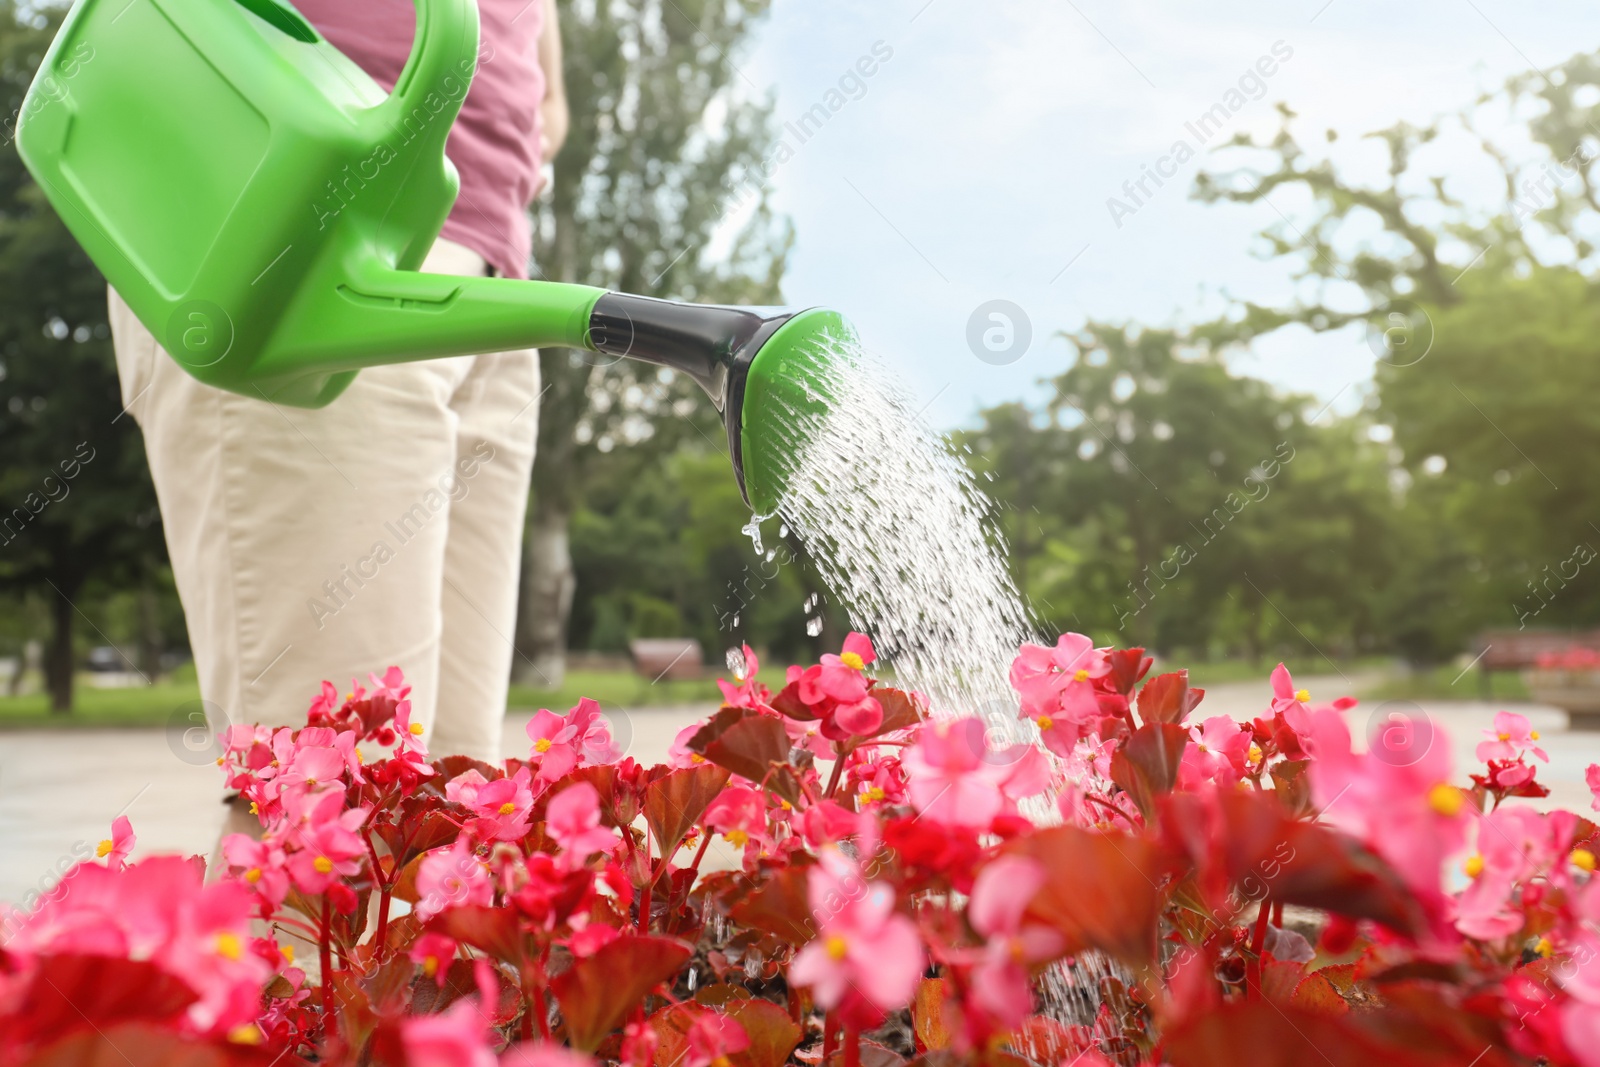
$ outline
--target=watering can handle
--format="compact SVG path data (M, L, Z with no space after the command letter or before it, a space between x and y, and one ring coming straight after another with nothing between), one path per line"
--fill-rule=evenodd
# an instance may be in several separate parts
M412 51L389 98L372 110L382 125L392 129L420 111L429 135L419 138L424 143L443 143L475 72L479 42L479 14L476 0L415 0L417 18ZM445 121L426 121L437 116Z

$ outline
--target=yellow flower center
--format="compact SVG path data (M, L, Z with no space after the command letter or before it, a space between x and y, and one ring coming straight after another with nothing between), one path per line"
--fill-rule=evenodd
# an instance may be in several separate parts
M548 752L552 746L552 741L547 738L540 738L534 742L533 750L542 754Z
M422 966L423 972L427 977L432 978L436 976L440 967L440 961L438 957L433 955L428 955L423 961Z
M364 756L360 749L354 749L354 754L358 765L364 765Z
M408 727L409 732L413 735L419 736L425 731L421 723L411 723Z
M259 1028L254 1024L244 1024L229 1030L227 1040L232 1043L247 1045L253 1045L260 1044L262 1039Z
M238 960L242 954L242 942L238 936L229 932L222 932L215 937L215 946L218 954L230 960Z
M251 815L259 815L260 813L257 802L252 801L250 808Z
M1506 742L1510 740L1510 733L1502 731L1498 733L1498 740L1502 742Z
M1530 740L1536 741L1540 739L1540 733L1536 730L1531 730L1529 734Z
M102 858L106 857L114 848L114 842L108 838L99 842L96 852L97 857Z
M848 951L848 944L841 935L829 935L825 945L828 954L834 961L841 961L846 958Z
M516 807L514 803L508 801L500 806L498 810L500 815L510 815L514 813L516 809Z
M1553 943L1546 937L1541 937L1535 946L1534 951L1540 956L1546 958L1550 957L1553 952Z
M1053 725L1053 720L1050 716L1044 715L1040 715L1034 720L1041 731L1050 729Z
M1465 797L1461 790L1442 781L1431 788L1428 795L1428 803L1435 812L1446 817L1452 817L1459 813L1465 802Z
M723 835L728 842L736 847L743 847L749 840L750 836L748 832L740 829L734 829L728 831Z
M261 880L263 873L260 868L251 868L244 873L244 880L252 885L257 883Z
M1596 868L1596 857L1592 852L1586 849L1574 849L1570 856L1571 862L1576 866L1586 871L1593 872Z
M1248 751L1247 758L1249 763L1253 764L1261 762L1263 758L1263 753L1260 747L1256 744L1252 743Z
M851 669L857 671L863 671L865 667L865 663L862 657L856 652L843 652L839 658L842 664Z
M279 951L286 962L292 964L295 957L295 951L292 944L284 944L279 947Z
M872 786L864 790L862 794L863 800L870 803L882 801L886 799L886 792L880 787Z
M1475 878L1479 876L1484 869L1485 863L1483 857L1479 854L1473 854L1464 861L1463 866L1463 871L1468 877Z
M215 764L220 767L225 765L225 757L220 756L216 759Z
M1079 669L1074 673L1073 677L1076 682L1084 682L1089 680L1089 672L1085 669Z
M701 764L706 762L705 757L697 753L690 753L690 762L693 764Z
M1296 691L1295 695L1295 699L1302 703L1308 703L1310 699L1310 695L1308 690L1302 688Z
M333 871L334 866L331 860L325 856L318 856L313 863L314 869L320 873L327 874Z

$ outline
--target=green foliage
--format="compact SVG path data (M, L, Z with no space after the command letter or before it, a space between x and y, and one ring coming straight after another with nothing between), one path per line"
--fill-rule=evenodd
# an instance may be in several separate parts
M44 604L52 619L52 640L46 663L56 708L70 707L77 602L96 581L125 586L140 582L164 561L158 513L138 429L122 409L107 320L105 282L33 184L9 139L24 95L63 12L59 8L21 9L11 0L0 0L0 106L5 109L7 142L0 149L0 457L0 542L0 587L31 594Z

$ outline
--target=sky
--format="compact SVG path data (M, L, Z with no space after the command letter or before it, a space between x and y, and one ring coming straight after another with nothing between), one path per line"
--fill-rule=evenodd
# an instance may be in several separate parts
M1206 153L1233 133L1274 131L1278 100L1295 108L1302 133L1341 132L1330 153L1353 174L1370 173L1380 157L1358 136L1405 119L1418 124L1460 109L1510 76L1600 46L1600 7L1563 0L1533 5L1505 0L1214 0L1209 3L1111 0L778 0L752 46L736 58L743 88L756 97L771 93L792 154L774 167L768 183L775 208L795 222L797 245L784 286L790 305L827 305L845 312L940 427L971 425L985 405L1043 395L1039 380L1064 370L1070 349L1060 335L1093 320L1176 326L1212 318L1236 299L1283 303L1295 292L1291 263L1263 259L1258 230L1308 217L1309 204L1292 190L1275 192L1270 205L1203 205L1188 196L1198 169L1233 166ZM1376 357L1360 329L1318 336L1299 329L1275 334L1232 361L1236 368L1345 411L1359 407ZM1427 164L1469 197L1494 189L1480 156L1460 137L1442 142ZM1172 175L1134 200L1122 188L1158 166ZM1219 130L1189 128L1218 103L1228 120ZM817 103L836 105L824 122L799 123ZM1178 141L1197 153L1179 163Z

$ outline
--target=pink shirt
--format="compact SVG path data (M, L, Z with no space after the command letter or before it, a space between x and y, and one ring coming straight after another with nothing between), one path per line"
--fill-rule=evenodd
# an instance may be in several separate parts
M543 0L478 0L481 27L478 69L447 143L446 153L460 172L460 193L440 235L475 250L503 276L526 278L531 249L531 226L525 209L537 191L541 161L539 108L546 87L537 52L544 8ZM295 7L330 41L384 87L392 91L410 53L415 24L414 0L293 0Z

